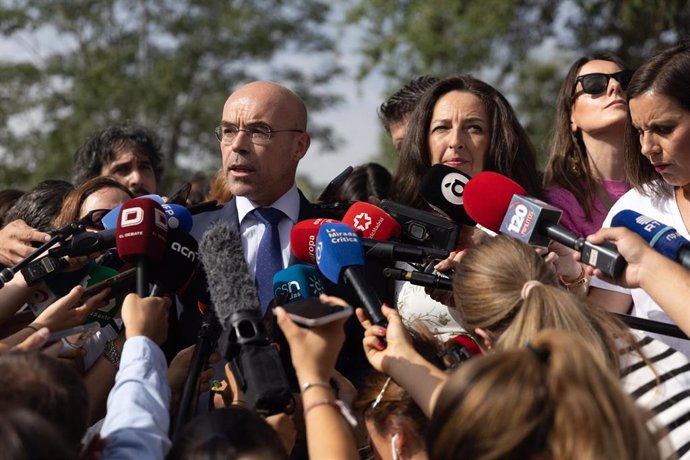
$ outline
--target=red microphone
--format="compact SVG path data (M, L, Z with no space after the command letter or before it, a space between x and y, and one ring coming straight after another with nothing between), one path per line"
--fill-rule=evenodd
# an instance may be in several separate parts
M485 171L478 174L468 181L464 189L464 208L468 215L479 224L499 234L504 215L514 195L525 195L526 191L518 184L505 176L495 172Z
M329 223L338 222L337 220L322 218L304 220L297 223L293 226L290 236L290 244L292 252L297 259L303 262L316 265L316 259L315 252L317 235L322 224Z
M116 244L118 255L123 261L137 262L137 294L143 297L148 295L148 278L149 272L148 267L149 263L159 261L165 252L167 244L167 220L166 215L161 205L148 198L136 198L127 201L123 204L118 217L118 223L116 229Z
M360 201L353 204L348 210L343 217L342 222L354 229L360 237L382 241L386 241L392 238L399 238L401 231L401 226L392 216L380 208L372 204Z

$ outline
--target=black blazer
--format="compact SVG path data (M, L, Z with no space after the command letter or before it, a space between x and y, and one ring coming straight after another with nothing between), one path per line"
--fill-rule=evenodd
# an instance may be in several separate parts
M200 268L192 284L185 294L179 298L184 308L180 314L178 324L173 326L178 330L170 334L172 341L176 343L175 349L179 350L195 343L201 322L202 316L198 308L198 301L208 304L209 296L204 271ZM339 371L353 382L358 388L361 384L364 376L371 368L364 354L362 345L363 331L354 316L346 322L345 328L347 337L336 366ZM239 221L234 198L225 205L218 209L202 213L195 216L191 234L200 242L203 234L213 223L220 221L227 222L233 230L239 232ZM280 346L280 353L288 375L295 389L299 391L296 378L291 364L288 345L278 327L273 325L274 339ZM320 217L318 210L299 191L300 201L299 220L312 219ZM327 282L326 289L329 294L336 295L344 298L355 307L359 304L347 290ZM288 265L300 263L292 254Z

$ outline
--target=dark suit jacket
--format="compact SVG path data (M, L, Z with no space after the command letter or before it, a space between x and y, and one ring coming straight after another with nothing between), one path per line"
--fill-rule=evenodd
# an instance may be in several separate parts
M209 298L205 275L201 269L190 288L180 299L184 307L179 319L179 326L174 339L178 344L175 348L180 349L195 343L200 325L202 316L197 305L199 301L208 304ZM337 369L359 387L370 367L363 352L362 343L363 331L354 316L345 325L347 338L337 364ZM223 221L228 223L233 229L239 233L239 221L234 198L222 208L196 215L191 233L200 242L203 234L214 222ZM274 335L273 339L280 345L280 353L289 378L295 389L299 392L295 375L290 361L289 348L277 325L273 329ZM300 203L299 220L311 219L321 217L318 212L300 191ZM358 301L352 298L351 294L341 287L327 283L327 293L343 297L354 306L358 305ZM300 262L292 255L289 265Z

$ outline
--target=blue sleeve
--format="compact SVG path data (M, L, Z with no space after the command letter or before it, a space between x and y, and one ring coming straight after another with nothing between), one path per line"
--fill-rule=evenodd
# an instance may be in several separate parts
M169 414L170 390L167 378L167 365L164 354L154 342L142 335L126 340L121 356L120 367L116 376L116 382L108 397L105 421L101 430L101 436L108 439L108 443L101 459L164 459L171 445L168 435L170 419Z

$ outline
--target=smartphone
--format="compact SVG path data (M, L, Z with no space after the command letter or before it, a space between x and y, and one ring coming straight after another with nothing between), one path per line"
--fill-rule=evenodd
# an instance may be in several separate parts
M91 323L80 325L67 329L51 333L43 346L45 348L65 338L79 334L78 339L70 341L70 344L75 347L79 347L99 330L100 326L98 322L91 322Z
M309 327L313 327L325 324L351 315L353 311L351 305L343 306L327 303L322 303L317 296L288 303L283 306L292 320L301 325Z
M117 297L125 293L133 292L135 285L136 266L90 286L85 289L81 297L82 301L89 298L107 288L113 288L110 297Z

